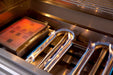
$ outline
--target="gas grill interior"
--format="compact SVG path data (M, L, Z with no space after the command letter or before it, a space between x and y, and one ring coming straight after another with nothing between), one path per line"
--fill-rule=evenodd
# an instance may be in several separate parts
M70 74L70 73L77 64L80 59L84 54L88 47L90 43L97 42L103 42L113 44L113 0L0 0L0 74L5 75L13 75L11 74L20 75L66 75ZM44 51L39 54L36 58L34 62L30 63L29 64L26 60L31 53L38 47L45 42L44 40L48 38L52 31L56 31L60 29L68 29L74 32L75 36L73 42L72 40L72 45L68 50L60 59L49 72L45 71L44 70L37 67L48 53L52 50L63 37L64 35L59 36L52 41L45 49ZM95 48L94 52L89 59L85 66L82 70L80 75L88 75L92 70L92 69L96 63L96 62L100 60L101 62L96 71L95 75L101 75L105 67L108 60L109 54L109 46L99 45L99 48ZM15 29L14 28L19 27L19 22L22 28L26 28L27 30L23 31L22 31L18 29L19 28ZM41 26L38 31L35 30L37 26L36 26L31 23L34 23L38 25L42 25L42 29ZM34 30L34 32L31 30L31 34L27 35L25 34L28 30L30 33L30 28L29 24ZM28 39L30 36L32 42L33 43L28 43ZM20 23L23 19L28 19L22 23ZM21 33L25 38L25 39L21 38ZM10 34L9 34L8 30L12 30ZM8 39L5 44L4 39L5 41L5 39ZM10 44L12 41L14 41L14 43ZM13 29L16 31L14 33ZM13 40L18 40L17 42ZM112 71L109 73L112 74ZM15 34L15 36L13 35L11 34ZM26 42L27 40L27 44L26 46ZM18 45L22 44L22 46ZM113 67L113 63L112 61L112 65ZM8 71L7 69L11 69ZM8 68L5 69L4 67ZM9 44L7 44L8 41ZM27 23L28 25L25 24Z

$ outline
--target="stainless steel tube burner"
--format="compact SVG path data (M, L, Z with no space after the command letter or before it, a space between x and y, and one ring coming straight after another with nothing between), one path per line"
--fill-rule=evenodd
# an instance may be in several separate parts
M62 38L56 46L49 52L38 66L38 67L47 71L48 73L60 59L67 51L71 46L72 45L72 41L74 38L74 33L71 31L67 29L58 29L60 30L51 32L51 35L38 47L27 57L26 61L30 63L32 63L39 54L44 51L44 50L53 40L54 39L56 38L54 37L61 36L59 35L64 34L63 38Z
M109 44L111 43L103 42L96 42L94 43L90 43L86 51L81 58L77 64L70 73L70 75L80 75L82 70L88 61L90 57L91 57L94 52L97 47L98 49L98 46L102 46L101 47L105 46L109 46L109 54L107 62L105 67L102 73L102 75L108 75L111 71L113 64L113 52L112 48L113 50L113 45ZM89 75L95 75L96 72L98 68L102 61L102 59L100 58L98 59L97 60L97 61L94 66L92 70L90 71ZM105 50L104 49L102 54L99 55L102 55L99 57L103 57L101 56L104 55Z
M64 36L58 44L49 52L38 66L38 67L47 71L48 73L50 71L61 58L68 50L71 46L72 45L72 41L74 38L74 33L71 31L66 29L62 29L57 31L56 32L57 35L58 33L63 31L68 32L68 33L64 35ZM66 38L65 35L69 36Z

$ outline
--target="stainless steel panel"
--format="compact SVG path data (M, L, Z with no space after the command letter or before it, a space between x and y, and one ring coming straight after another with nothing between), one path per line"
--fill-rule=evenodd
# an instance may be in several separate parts
M22 59L18 57L17 56L12 54L8 52L3 49L0 49L0 61L1 59L0 64L0 74L9 74L13 75L11 74L18 75L16 74L21 75L52 75L44 71L39 69L32 65L28 63Z
M89 29L95 31L101 32L108 35L113 35L112 24L113 26L113 21L111 20L109 20L95 16L84 13L76 10L72 10L67 8L61 7L61 6L48 3L42 1L34 0L36 1L32 1L31 5L31 9L32 9L38 12L42 12L45 13L45 16L56 19L60 18L60 20L64 21L71 24L76 25L83 28ZM38 2L38 6L37 4ZM55 17L52 17L53 16ZM56 17L58 18L55 18Z

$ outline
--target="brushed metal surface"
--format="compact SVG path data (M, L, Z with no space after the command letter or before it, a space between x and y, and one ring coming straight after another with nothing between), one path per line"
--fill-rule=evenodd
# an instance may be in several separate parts
M10 69L11 69L16 72L20 74L21 75L52 75L44 71L39 69L32 65L28 63L19 57L10 53L5 50L0 48L0 61L1 59L0 63L4 64L6 66ZM7 74L7 72L4 73ZM0 70L1 71L1 68ZM0 73L1 73L2 72L0 72Z
M111 20L109 20L95 16L81 12L76 10L72 10L67 8L59 7L61 6L51 4L44 2L36 0L33 2L32 0L31 5L31 9L37 11L45 13L47 13L44 15L46 16L48 16L46 14L55 16L56 17L61 18L59 19L67 21L67 23L74 24L80 27L85 28L92 30L97 31L104 33L108 35L108 34L113 35L112 24L113 26L113 21ZM52 18L54 17L50 16L48 17ZM56 19L55 17L54 19Z

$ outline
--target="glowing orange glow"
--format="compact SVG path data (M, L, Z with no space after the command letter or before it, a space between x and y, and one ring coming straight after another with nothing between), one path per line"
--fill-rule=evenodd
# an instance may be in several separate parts
M1 14L0 15L0 23L6 21L10 19L13 14L9 12L5 12Z
M46 26L35 21L28 18L24 18L20 20L15 23L7 28L1 32L0 33L0 43L1 43L9 48L13 49L14 50L15 50L25 43L27 41L37 33L45 27Z

